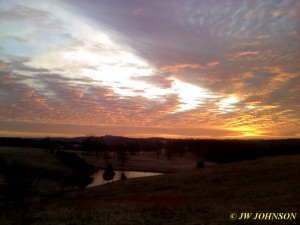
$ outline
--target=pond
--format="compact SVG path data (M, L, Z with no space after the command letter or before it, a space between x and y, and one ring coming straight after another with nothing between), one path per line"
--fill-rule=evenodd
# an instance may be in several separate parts
M123 172L127 180L128 179L142 177L155 176L159 175L163 175L165 173L149 172L130 171L114 171L115 173L114 179L111 181L110 182L121 180L121 176L122 172ZM87 188L88 188L105 184L108 182L104 180L103 177L104 170L99 170L91 177L94 179L92 183L87 186Z

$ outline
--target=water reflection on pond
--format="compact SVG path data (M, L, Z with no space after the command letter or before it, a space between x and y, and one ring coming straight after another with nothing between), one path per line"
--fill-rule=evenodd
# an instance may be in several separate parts
M116 181L121 180L121 176L123 172L126 177L126 179L141 177L155 176L159 175L163 175L163 173L151 172L147 172L129 171L114 171L115 173L114 179L112 180L113 182ZM102 185L107 183L108 182L104 180L103 177L104 170L100 170L96 172L92 177L94 179L92 183L87 186L87 188Z

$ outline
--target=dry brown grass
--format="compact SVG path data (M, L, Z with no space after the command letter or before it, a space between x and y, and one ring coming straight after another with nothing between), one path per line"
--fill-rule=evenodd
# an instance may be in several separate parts
M12 147L0 146L0 155L4 157L6 160L8 164L17 163L39 169L43 169L55 173L64 173L69 174L73 172L71 169L66 166L59 160L53 155L50 155L43 150L44 149L30 148Z
M46 203L37 201L28 203L25 212L16 211L12 209L1 209L5 213L0 216L1 224L20 224L23 220L29 224L41 225L39 224L54 225L64 224L73 225L141 225L145 224L154 225L160 224L183 225L249 224L283 224L290 225L295 221L277 221L254 223L254 221L231 221L228 215L232 212L298 212L298 218L300 213L300 184L299 180L300 174L300 155L264 158L251 161L240 162L224 165L219 165L202 169L190 168L184 171L155 177L137 178L123 181L119 181L98 187L91 188L80 191L70 191L61 193ZM299 223L299 219L295 224Z

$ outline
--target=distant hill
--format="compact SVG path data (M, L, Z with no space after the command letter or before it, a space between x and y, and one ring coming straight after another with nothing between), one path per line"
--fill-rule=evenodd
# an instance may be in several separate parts
M190 152L208 161L220 163L227 163L244 160L255 159L265 156L287 155L300 154L300 139L289 139L267 140L235 140L199 139L182 139L150 138L133 138L107 135L105 136L91 136L93 141L101 144L101 148L94 149L97 151L130 151L134 148L134 152L144 151L142 152L154 153L163 149L167 151L170 155L175 154L181 155L185 152ZM83 136L84 137L65 138L61 137L53 138L10 138L4 137L0 138L0 146L30 147L39 148L49 148L49 145L52 149L58 147L63 150L83 150L82 145L87 138Z

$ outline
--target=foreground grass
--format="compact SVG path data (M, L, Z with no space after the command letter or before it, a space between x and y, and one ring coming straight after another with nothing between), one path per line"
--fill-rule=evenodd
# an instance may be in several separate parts
M299 224L299 217L297 221L260 221L256 223L252 221L231 221L228 216L232 212L297 212L300 218L300 184L299 180L300 174L300 155L264 158L252 161L247 161L198 169L189 169L185 171L153 177L139 178L111 183L103 186L77 191L62 192L47 202L39 201L30 201L21 209L15 209L11 207L2 207L0 218L1 224L39 224L56 225L62 224L71 225L140 225L145 224L154 225L158 224L189 225L240 224Z

